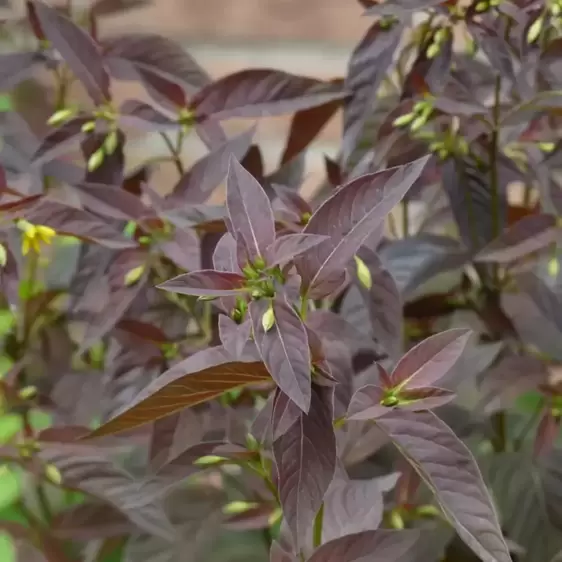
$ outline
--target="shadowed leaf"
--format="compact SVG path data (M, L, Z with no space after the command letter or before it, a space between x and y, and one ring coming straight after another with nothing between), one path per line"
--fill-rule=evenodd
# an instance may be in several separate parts
M546 214L529 215L517 222L479 252L474 259L478 261L506 264L521 258L529 254L545 248L557 240L559 234L555 216Z
M316 550L308 560L308 562L362 562L368 560L372 562L399 562L407 560L406 556L414 549L419 533L415 531L403 531L377 530L357 533L338 538L324 544Z

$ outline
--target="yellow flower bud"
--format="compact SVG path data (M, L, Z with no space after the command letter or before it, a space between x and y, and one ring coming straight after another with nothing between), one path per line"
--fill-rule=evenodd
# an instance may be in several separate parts
M67 121L75 114L75 110L70 108L64 108L66 109L59 110L54 113L50 117L47 121L47 124L52 126L61 125Z
M103 162L105 155L103 147L94 152L90 157L88 161L87 166L88 171L92 172L99 168Z
M362 285L369 290L371 289L372 285L372 277L371 273L369 269L363 260L357 256L354 256L355 261L356 265L357 276Z
M114 153L118 145L118 136L117 131L113 130L105 138L103 146L106 154L110 155Z
M529 28L527 34L527 41L529 44L535 42L538 38L542 30L543 26L543 17L538 17Z
M143 264L132 269L126 274L124 279L125 285L129 286L132 285L138 281L144 273L145 267Z

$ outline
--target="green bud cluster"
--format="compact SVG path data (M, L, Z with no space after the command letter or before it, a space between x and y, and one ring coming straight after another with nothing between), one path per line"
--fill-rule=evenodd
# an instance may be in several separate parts
M419 131L428 121L433 111L433 107L430 100L424 100L416 103L413 108L412 112L400 116L394 120L393 125L396 127L404 127L409 125L409 128L412 133Z
M432 40L426 50L426 55L428 59L434 58L438 55L441 50L441 46L448 41L451 35L451 30L447 27L443 27L437 29L433 35Z

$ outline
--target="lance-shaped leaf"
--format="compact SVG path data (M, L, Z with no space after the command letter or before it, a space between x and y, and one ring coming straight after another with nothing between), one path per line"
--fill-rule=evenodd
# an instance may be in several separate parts
M248 258L253 260L259 256L265 256L267 249L275 240L275 222L270 202L264 190L254 177L231 155L227 183L227 198L226 202L229 217L237 239L241 239L248 254Z
M277 541L273 541L271 545L270 551L269 562L298 562L295 556L283 549L283 548Z
M552 215L546 214L540 214L526 216L505 231L497 238L480 251L475 257L476 261L506 264L543 249L555 242L559 233L556 222L556 218Z
M80 116L74 118L57 128L49 132L41 141L33 156L33 164L38 165L54 159L70 150L71 147L78 144L78 141L82 139L85 135L82 130L83 125L89 120L85 116Z
M195 354L172 367L136 396L132 403L124 410L92 433L92 437L107 435L134 428L151 421L157 420L184 409L213 399L225 392L242 386L272 380L263 363L254 361L232 361L230 355L221 347L213 347Z
M209 83L209 77L181 46L166 38L156 34L144 33L132 33L125 35L108 39L103 42L105 60L111 73L120 79L129 80L138 80L140 75L150 73L179 84L189 92L193 92Z
M377 425L391 440L411 464L431 490L446 516L462 539L483 562L511 562L509 551L502 534L497 515L477 464L469 450L447 425L430 412L395 411L387 414L376 421Z
M308 560L308 562L367 562L399 562L407 560L407 555L413 552L420 533L416 531L375 530L357 533L338 538L324 544L316 550Z
M303 281L303 287L310 291L309 296L319 297L326 296L326 289L321 286L340 274L342 270L353 257L367 237L383 224L389 212L404 196L421 174L428 160L427 156L406 165L362 176L341 187L336 193L321 205L313 215L304 230L305 233L329 235L331 239L317 246L297 261L297 266Z
M422 341L406 353L397 364L391 376L392 386L410 389L417 389L430 386L443 377L460 357L471 334L471 330L463 329L452 329L432 336Z
M253 126L251 129L229 139L217 147L208 154L196 162L192 167L180 180L173 189L172 198L180 198L191 203L202 203L209 197L214 189L222 182L228 171L230 159L232 155L238 160L242 159L247 152L251 144L255 130Z
M81 209L68 206L53 200L43 199L35 206L23 214L24 218L33 223L48 226L54 229L57 233L94 241L103 246L114 249L132 248L138 246L135 241L127 238L120 232L93 214Z
M237 295L245 290L246 280L243 276L235 273L227 272L221 272L213 270L203 270L182 274L159 285L158 288L168 291L182 294L198 296L213 296L215 297L233 295Z
M350 154L354 151L365 124L366 118L372 114L373 104L382 81L387 76L403 31L403 25L396 25L390 30L382 28L380 21L371 26L350 57L345 85L351 94L344 107L344 125L343 156L344 162L348 160Z
M44 3L39 1L34 1L33 6L41 27L46 37L60 54L75 75L82 83L94 102L99 106L110 99L109 80L99 48L92 38L72 21Z
M334 115L341 105L342 100L338 99L326 104L297 112L294 116L292 120L291 126L281 160L281 165L288 163L306 149L321 131Z
M203 88L195 95L190 106L197 119L202 120L210 117L214 119L249 118L290 113L326 104L345 97L345 93L340 85L271 69L248 69L224 77Z
M306 252L329 238L329 236L299 233L294 234L289 234L278 237L275 241L267 250L267 264L269 267L289 261Z
M38 52L21 52L2 54L0 57L0 90L5 91L13 88L33 73L34 66L42 61L42 57L37 53Z
M126 100L121 106L119 119L121 123L144 130L151 132L154 131L167 131L171 129L179 129L180 125L163 113L154 108L147 103L135 100Z
M250 306L250 312L254 337L259 352L272 377L283 392L305 412L309 411L311 396L311 358L307 331L299 316L287 302L278 298L271 303L266 299L252 302ZM274 322L270 329L265 330L263 320L264 314L268 311L270 306L273 311Z
M291 531L296 545L300 549L314 518L322 503L325 494L333 478L336 462L336 443L332 425L332 415L322 389L315 387L312 396L309 413L301 413L298 420L273 444L274 459L277 467L279 496L285 519Z

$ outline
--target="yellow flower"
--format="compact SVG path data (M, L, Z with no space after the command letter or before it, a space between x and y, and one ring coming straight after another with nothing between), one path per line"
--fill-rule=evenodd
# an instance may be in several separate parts
M42 225L34 225L24 220L19 220L18 227L23 231L22 244L22 253L25 257L31 250L36 253L40 253L41 243L47 244L51 244L53 238L56 234L56 231L50 227Z

